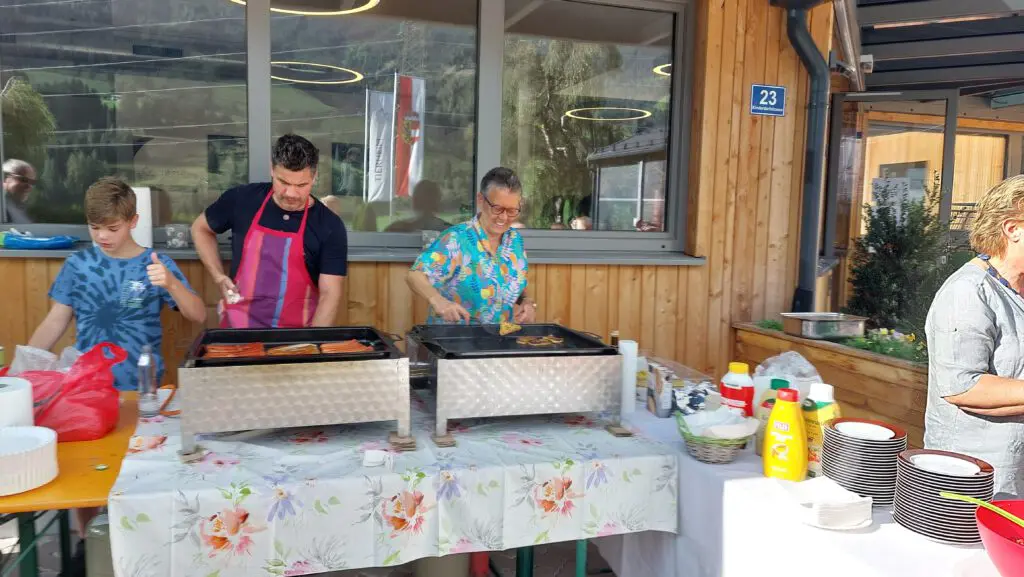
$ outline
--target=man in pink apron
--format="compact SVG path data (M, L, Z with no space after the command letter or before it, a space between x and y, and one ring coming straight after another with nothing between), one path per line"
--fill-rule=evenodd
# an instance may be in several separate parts
M311 194L317 171L319 152L311 142L297 135L289 134L278 139L272 151L272 182L249 184L230 189L204 211L191 226L197 253L224 297L218 305L221 326L236 328L291 328L334 325L342 293L342 279L347 273L347 231L339 217ZM232 255L230 276L224 272L216 235L231 230Z

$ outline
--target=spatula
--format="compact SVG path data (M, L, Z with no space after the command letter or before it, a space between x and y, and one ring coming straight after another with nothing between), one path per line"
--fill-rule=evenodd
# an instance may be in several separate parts
M976 505L985 508L1019 526L1024 529L1024 520L1001 508L988 502L972 497L950 492L939 492L940 496L947 499L956 500Z

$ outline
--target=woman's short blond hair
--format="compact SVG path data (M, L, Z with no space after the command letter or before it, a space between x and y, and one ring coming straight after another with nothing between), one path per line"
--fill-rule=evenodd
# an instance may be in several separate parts
M1008 178L988 191L975 206L976 216L970 230L970 243L973 249L979 253L1000 257L1005 253L1007 241L1003 233L1003 224L1012 220L1024 220L1024 174Z

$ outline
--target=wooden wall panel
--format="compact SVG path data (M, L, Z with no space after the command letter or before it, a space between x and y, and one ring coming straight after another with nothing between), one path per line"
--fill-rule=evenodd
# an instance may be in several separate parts
M770 317L789 308L795 284L808 78L786 36L784 11L760 0L699 0L696 9L695 62L687 201L687 253L706 258L706 265L686 267L587 265L533 265L530 274L530 293L537 299L539 319L606 335L613 330L640 343L642 349L670 357L709 374L718 374L732 355L733 323ZM339 324L375 326L398 334L426 318L426 304L412 296L403 279L407 263L352 263L345 286L346 304L338 314ZM52 281L60 265L60 260L0 259L0 298L5 305L0 313L0 344L9 347L25 341L47 311L40 280ZM787 116L780 118L750 116L750 84L782 84L788 88ZM199 331L167 312L165 351L171 366L179 361L186 345ZM810 20L813 36L826 54L832 37L832 9L829 3L813 9ZM181 265L200 293L212 309L217 289L207 282L198 261Z

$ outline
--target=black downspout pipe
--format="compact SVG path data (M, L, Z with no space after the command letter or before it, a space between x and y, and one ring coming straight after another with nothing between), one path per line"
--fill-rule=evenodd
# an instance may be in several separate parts
M788 38L809 74L810 86L807 118L799 256L798 282L794 296L792 310L796 312L809 312L814 310L814 293L817 276L823 179L825 159L825 149L830 86L830 67L811 36L807 23L807 9L789 9L787 13L787 28Z

